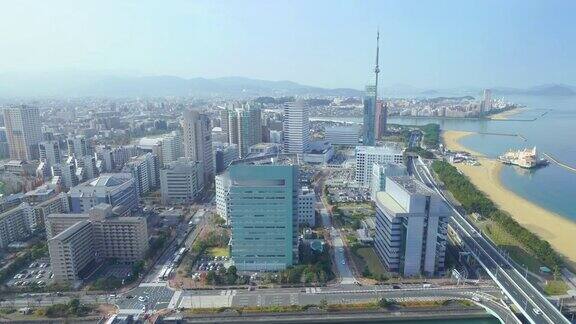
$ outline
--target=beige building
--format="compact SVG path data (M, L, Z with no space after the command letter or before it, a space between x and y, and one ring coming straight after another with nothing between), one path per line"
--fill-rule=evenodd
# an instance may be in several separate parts
M48 215L55 213L66 213L70 211L67 194L65 193L59 193L59 194L45 201L33 205L34 214L34 218L36 225L41 227L45 222Z
M95 247L93 244L94 238L94 234L91 222L84 220L76 223L54 237L48 240L48 246L51 264L54 275L54 281L58 283L75 283L80 281L83 273L87 271L89 265L94 263L96 255Z
M125 216L116 214L110 205L104 204L98 204L87 213L81 214L52 214L47 217L46 228L49 243L58 239L64 233L70 235L70 229L81 230L78 224L86 222L90 224L90 244L93 249L92 260L99 262L105 259L113 258L121 262L132 263L144 259L148 246L147 220L143 217ZM51 263L57 262L64 263L61 269L75 269L76 275L73 280L68 274L56 275L56 267L54 271L56 278L61 278L61 282L78 280L78 274L83 268L73 264L77 259L70 258L62 260L59 259L63 252L54 250L54 257L50 249ZM54 248L59 247L54 242Z
M184 112L182 121L183 135L184 155L194 161L198 161L202 162L204 182L206 183L212 181L214 175L212 146L211 129L210 121L209 117L205 114L195 110L188 110Z
M16 207L11 209L1 214L0 215L0 248L7 248L9 244L27 239L30 235L32 231L32 226L34 222L34 212L31 206L27 203L23 203Z
M6 108L4 110L4 120L9 148L10 158L17 160L32 160L39 158L39 149L38 145L42 140L41 125L39 111L37 107L33 107L22 105Z

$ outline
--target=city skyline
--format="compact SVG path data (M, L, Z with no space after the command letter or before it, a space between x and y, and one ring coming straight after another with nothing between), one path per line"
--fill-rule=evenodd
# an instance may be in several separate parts
M0 292L1 321L104 321L108 323L237 321L298 322L418 321L424 323L473 320L508 323L572 323L576 317L576 251L572 242L576 228L573 128L576 121L575 44L572 17L576 4L486 0L421 2L365 1L182 1L159 4L150 1L52 2L48 5L23 0L0 11L0 34L6 49L0 53Z
M251 1L240 4L231 2L198 2L167 6L135 2L111 3L107 6L63 2L43 5L21 2L6 5L0 16L1 31L18 30L18 33L3 33L4 44L11 50L0 53L0 69L6 77L25 79L32 74L46 78L59 73L74 75L76 79L85 79L95 75L137 76L170 75L187 78L240 76L269 80L289 80L300 83L330 88L345 87L360 89L371 80L373 56L373 34L379 25L381 36L381 83L385 86L405 84L421 88L480 87L506 86L525 87L550 83L575 84L576 65L570 59L575 53L576 32L562 26L568 26L576 5L570 2L543 3L534 1L511 1L503 4L489 1L463 3L452 1L437 3L353 2L273 3ZM25 18L28 22L25 26L20 23Z

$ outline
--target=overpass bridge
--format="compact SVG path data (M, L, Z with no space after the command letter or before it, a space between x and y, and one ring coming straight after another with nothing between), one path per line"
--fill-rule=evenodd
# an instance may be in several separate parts
M546 297L527 280L509 259L498 250L491 241L484 236L450 201L436 183L426 164L419 158L410 158L408 162L411 173L429 187L439 194L442 198L453 211L453 216L449 225L458 235L466 248L470 251L489 275L522 313L530 323L538 324L543 323L559 324L564 323L569 324L570 322Z

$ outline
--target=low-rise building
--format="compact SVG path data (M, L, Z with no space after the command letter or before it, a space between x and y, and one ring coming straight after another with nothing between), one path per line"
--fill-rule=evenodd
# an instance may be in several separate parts
M325 128L325 139L335 145L355 146L359 145L359 140L360 128L356 126L330 126Z
M95 206L101 203L109 204L115 207L121 205L131 210L135 210L138 206L139 199L135 181L131 173L110 173L108 174L103 174L96 178L78 185L70 189L69 194L70 198L71 212L78 213L86 212Z
M303 154L303 161L307 163L314 164L320 164L324 165L328 163L332 159L334 152L332 145L329 141L324 140L320 141L313 141L309 143L309 147L308 151Z

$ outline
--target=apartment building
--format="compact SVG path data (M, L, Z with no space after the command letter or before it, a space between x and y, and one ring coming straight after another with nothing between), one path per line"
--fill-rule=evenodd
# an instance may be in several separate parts
M144 259L148 246L147 220L143 217L125 216L119 215L111 205L105 204L98 204L87 213L77 214L52 214L47 217L46 226L51 262L60 264L63 273L59 273L54 269L55 277L64 282L72 282L81 279L82 266L87 264L83 257L73 258L62 258L71 247L83 246L83 241L76 238L79 233L90 237L91 250L87 253L85 249L78 249L89 255L94 263L98 263L105 259L114 259L121 262L132 263ZM89 229L83 225L78 224L89 224ZM65 241L70 243L58 243Z
M33 230L35 225L34 216L34 212L31 206L28 203L24 202L18 206L0 214L0 248L7 248L9 244L25 240L29 237Z
M95 264L96 254L96 250L94 244L94 236L91 222L84 220L74 224L54 237L48 240L48 247L51 265L54 276L53 278L56 283L67 283L76 284L83 278L83 274L89 272L90 268L89 266Z

